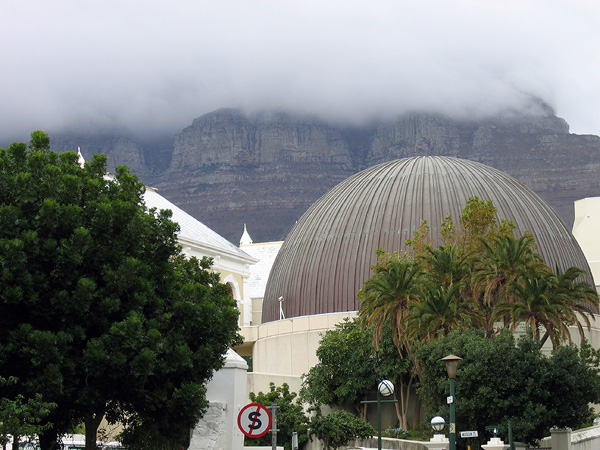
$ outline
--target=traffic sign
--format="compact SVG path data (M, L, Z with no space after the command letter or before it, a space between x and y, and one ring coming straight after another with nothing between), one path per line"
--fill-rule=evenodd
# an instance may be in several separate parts
M242 408L238 416L238 426L244 435L251 438L259 438L263 436L271 429L272 421L271 414L267 408L261 404L255 403L251 403Z
M460 434L461 438L469 438L478 437L478 431L461 431Z

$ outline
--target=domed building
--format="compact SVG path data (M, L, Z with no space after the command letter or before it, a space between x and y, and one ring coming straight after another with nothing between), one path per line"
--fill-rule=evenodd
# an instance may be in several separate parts
M529 230L535 237L539 253L550 267L557 265L563 269L575 266L589 270L586 260L576 241L557 215L538 195L508 175L490 167L475 162L447 157L426 156L401 159L369 168L343 181L318 200L302 217L287 237L271 271L263 302L262 323L280 319L279 298L283 296L282 311L286 318L326 313L354 311L359 308L356 298L359 290L371 275L371 268L376 261L376 251L380 248L388 252L406 250L406 240L411 239L424 219L429 224L431 237L435 245L441 244L440 225L449 214L457 223L468 199L476 196L483 200L492 200L497 210L497 219L507 219L515 222L517 237Z
M479 163L447 157L430 156L401 159L372 167L345 180L322 197L302 216L281 247L271 270L263 300L261 325L242 329L246 342L244 350L253 356L253 373L249 374L249 391L268 390L269 380L279 384L286 381L296 393L300 386L300 376L318 362L315 353L322 334L345 318L355 316L359 306L356 299L358 291L371 276L371 268L377 259L376 252L380 247L388 252L405 250L407 242L425 219L430 227L430 235L435 245L440 244L440 224L449 214L457 222L468 199L476 196L483 200L492 200L497 210L497 219L509 219L516 225L516 236L529 231L535 236L538 251L550 267L580 267L588 272L588 282L593 283L586 259L576 241L553 210L532 191L505 173Z

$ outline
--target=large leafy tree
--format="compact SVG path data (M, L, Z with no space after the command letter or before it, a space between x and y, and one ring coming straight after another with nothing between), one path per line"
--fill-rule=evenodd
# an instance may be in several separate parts
M237 342L237 310L226 286L219 283L218 275L210 272L210 261L185 260L179 253L176 224L172 222L168 211L149 211L143 201L144 186L122 166L113 177L105 176L106 157L97 154L81 168L74 151L58 154L49 150L49 141L44 132L33 132L29 150L22 142L0 150L0 374L18 379L14 385L2 387L1 396L10 400L22 395L29 399L40 393L43 401L57 404L44 420L52 425L41 433L40 442L43 450L55 448L58 437L80 422L85 424L87 449L95 448L96 432L102 419L119 420L132 428L144 426L174 441L185 441L190 426L198 419L206 405L204 384L221 365L227 347Z
M414 369L410 358L401 358L392 340L390 326L385 326L382 332L382 340L377 351L372 344L373 329L362 328L356 319L340 322L334 330L329 330L324 334L317 351L319 362L304 375L300 396L302 401L309 404L311 408L319 412L321 404L333 407L353 407L355 412L366 422L367 416L367 404L360 403L376 393L376 387L383 378L388 379L395 384L394 397L399 402L395 404L398 421L407 429L407 411L410 398L407 394L406 386L411 381Z
M322 338L316 353L319 362L303 376L303 384L300 393L301 399L317 410L322 403L329 406L353 406L357 414L366 420L367 405L361 403L371 393L375 391L380 375L377 370L375 352L372 345L372 329L362 329L355 320L346 320L336 325L336 329L327 331Z
M585 344L581 351L573 346L561 346L550 356L545 356L541 351L539 342L530 336L525 336L515 346L515 338L506 330L489 339L482 330L471 329L465 332L457 331L430 343L419 345L417 351L422 370L419 393L424 399L428 416L440 414L447 417L448 412L445 400L448 390L448 378L441 358L451 353L461 356L456 381L457 430L478 430L480 438L485 439L485 427L498 424L506 426L512 422L515 439L533 443L545 435L552 426L577 427L591 420L593 413L589 405L600 400L600 386L598 353Z

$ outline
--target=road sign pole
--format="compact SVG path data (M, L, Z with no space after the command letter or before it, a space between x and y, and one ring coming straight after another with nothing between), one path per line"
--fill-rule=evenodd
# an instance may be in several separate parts
M276 402L273 402L270 408L271 409L272 423L272 427L271 431L272 435L272 450L276 450L277 448L277 431L278 433L277 424L277 410L279 407Z
M257 403L253 403L247 405L241 409L238 415L238 426L242 433L249 438L259 438L263 436L271 430L273 424L271 414L265 406Z

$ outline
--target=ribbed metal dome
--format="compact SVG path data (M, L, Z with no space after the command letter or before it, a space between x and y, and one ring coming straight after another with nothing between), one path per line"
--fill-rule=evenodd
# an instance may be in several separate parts
M318 200L301 218L286 239L275 261L267 284L263 305L262 323L279 319L279 297L284 296L283 309L286 318L315 314L358 310L359 306L356 298L358 291L371 276L371 267L376 261L376 249L381 248L389 252L404 250L406 240L413 237L413 232L419 228L424 219L429 223L431 239L439 245L439 224L449 214L457 221L469 197L476 196L483 200L491 200L498 211L497 217L512 220L517 227L517 236L528 230L535 236L539 252L549 266L565 268L575 266L589 270L586 260L576 241L553 210L535 193L508 175L490 167L475 162L447 157L430 156L401 159L369 168L343 181Z

